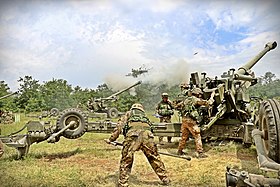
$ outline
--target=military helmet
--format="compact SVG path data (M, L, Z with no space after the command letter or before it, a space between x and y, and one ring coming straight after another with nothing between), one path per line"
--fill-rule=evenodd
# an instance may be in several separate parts
M180 84L180 88L188 88L189 87L187 83L183 82Z
M136 103L131 106L131 111L133 109L137 109L142 111L145 112L144 109L143 105L139 103Z
M198 94L196 95L200 94L203 94L202 90L199 88L193 88L192 90L192 94Z
M161 96L164 97L168 97L168 93L162 93Z

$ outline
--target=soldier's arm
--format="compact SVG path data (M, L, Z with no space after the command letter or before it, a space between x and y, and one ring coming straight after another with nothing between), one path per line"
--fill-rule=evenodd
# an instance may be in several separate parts
M115 129L114 129L112 134L111 135L109 139L111 142L116 140L122 132L123 128L127 121L130 114L128 111L125 115L124 115L119 119Z
M168 103L173 111L174 107L175 108L174 102L173 102L170 100L168 100Z
M177 101L172 103L173 107L177 110L181 110L184 106L184 100L180 101Z
M208 106L213 104L214 100L213 97L214 99L215 92L212 92L210 97L209 100L204 100L200 98L194 98L196 99L195 103L197 104L195 105L201 105L199 106L203 105Z
M195 105L197 105L201 106L202 105L209 106L209 102L206 100L204 100L200 98L194 98L195 102L194 100Z

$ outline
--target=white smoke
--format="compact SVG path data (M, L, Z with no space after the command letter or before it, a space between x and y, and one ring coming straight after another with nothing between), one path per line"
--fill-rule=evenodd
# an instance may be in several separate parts
M110 88L114 91L118 91L122 89L124 89L134 84L140 80L144 83L149 83L154 85L167 84L169 87L180 84L182 82L188 82L190 75L191 70L190 72L189 64L186 60L182 59L166 64L163 63L154 65L153 67L149 68L148 72L141 75L140 75L136 78L129 76L114 74L107 75L105 78L105 82L108 86ZM135 95L135 88L132 88L129 90L130 94Z
M114 74L110 74L105 77L105 82L109 88L111 88L114 92L119 91L128 87L131 86L137 82L138 82L138 80L132 77L121 75ZM135 89L133 88L132 87L129 91L131 95L135 94Z
M190 68L188 67L188 63L185 59L181 59L167 65L162 63L153 68L149 71L147 76L144 76L144 77L143 81L158 85L159 84L166 84L171 87L172 86L180 84L182 82L187 82L188 79L189 81L190 73Z

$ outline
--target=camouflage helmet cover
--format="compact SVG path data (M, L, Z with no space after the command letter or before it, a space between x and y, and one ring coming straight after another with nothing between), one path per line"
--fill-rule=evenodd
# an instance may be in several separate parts
M145 112L144 109L143 105L139 103L136 103L131 106L131 110L134 109L138 109L144 112Z
M186 82L182 82L180 85L181 88L188 88L189 86Z
M162 93L161 96L164 97L168 97L168 93Z
M192 91L193 94L198 94L196 95L200 94L203 94L202 90L199 88L193 88Z

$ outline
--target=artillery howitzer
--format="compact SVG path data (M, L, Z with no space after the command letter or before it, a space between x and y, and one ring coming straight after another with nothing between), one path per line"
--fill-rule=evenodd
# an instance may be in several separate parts
M112 132L116 125L116 123L109 121L104 121L88 122L88 113L82 111L76 108L72 108L61 111L55 121L30 121L19 130L6 136L0 136L0 143L1 141L8 146L16 148L18 151L18 158L21 158L27 154L31 145L34 143L39 143L45 141L49 143L54 143L59 141L60 137L64 137L68 139L75 139L80 137L86 132L91 132L89 131L98 132ZM25 129L25 133L19 135L19 133L24 131Z
M265 48L254 58L236 71L232 69L222 75L220 79L216 78L213 79L207 78L205 73L202 74L202 79L200 80L197 73L191 74L191 82L194 87L198 87L202 89L204 99L208 99L213 91L215 92L214 103L209 113L206 113L205 117L201 122L201 133L202 139L206 139L214 137L218 138L238 140L242 141L244 145L249 146L253 143L255 143L257 151L259 165L262 170L278 172L278 179L265 178L264 176L260 175L249 174L245 172L239 172L235 170L228 169L226 174L227 178L227 186L280 186L280 105L278 101L274 99L262 100L254 100L255 104L252 108L251 103L254 99L249 97L248 90L249 87L257 83L257 81L251 69L267 52L276 48L277 42L266 44Z
M9 97L13 95L18 94L18 92L15 92L8 94L0 97L0 101L1 100L5 98Z
M5 118L4 121L5 123L7 119L6 118L8 117L7 114L4 114L6 113L0 110L0 123L1 123L3 119L1 118ZM9 94L8 94L4 96L1 96L0 99L1 100L10 96L17 94L19 92L14 92ZM0 140L0 157L2 156L4 152L3 147L3 145L1 139ZM1 134L1 127L0 129L0 136ZM12 119L12 116L9 117Z
M227 186L236 186L240 187L247 186L280 186L280 103L275 99L262 100L255 97L249 97L248 88L256 84L257 80L254 75L251 69L267 52L276 48L277 42L272 43L267 43L262 51L250 61L236 71L232 68L227 72L222 74L221 78L216 77L213 79L206 77L206 73L202 73L202 78L200 79L197 73L192 73L188 90L198 87L203 91L203 98L208 99L213 92L215 93L213 106L207 108L204 106L198 109L200 115L198 120L201 130L201 137L205 140L214 138L235 140L240 141L246 146L250 146L254 142L257 150L259 166L261 170L278 172L278 179L265 178L264 176L251 174L244 172L239 172L232 169L228 169L226 174ZM166 136L170 135L177 136L180 132L181 123L170 123L168 124L160 124L155 131L155 135ZM180 94L179 103L184 94Z
M0 108L0 123L12 123L14 120L14 114L13 116L12 112L8 111L2 111ZM8 94L0 97L0 100L4 99L13 95L18 94L18 92L15 92ZM1 128L0 131L1 133Z
M89 110L96 113L103 113L107 114L107 117L110 118L116 118L119 116L119 112L117 108L113 107L109 107L107 103L108 101L112 102L117 100L117 96L126 91L142 83L139 81L134 84L113 94L107 97L103 98L98 98L90 99L87 104Z

